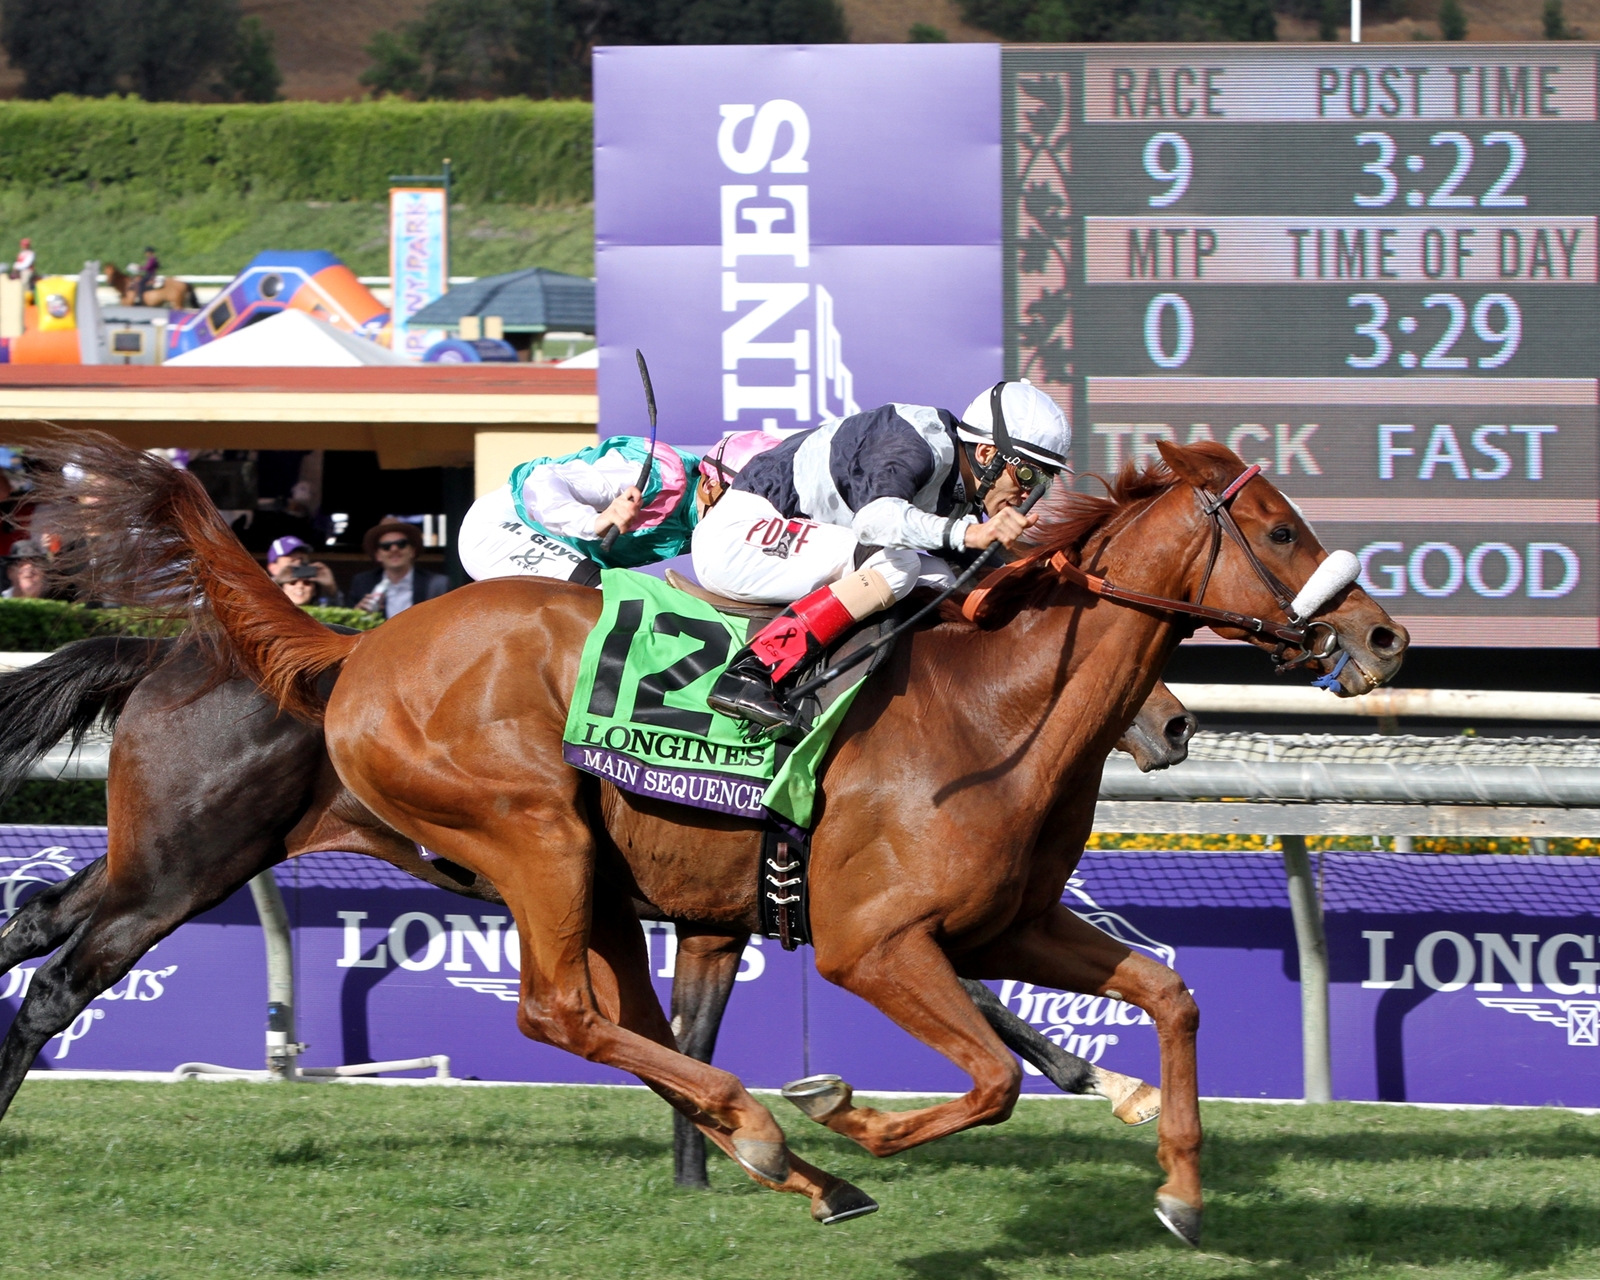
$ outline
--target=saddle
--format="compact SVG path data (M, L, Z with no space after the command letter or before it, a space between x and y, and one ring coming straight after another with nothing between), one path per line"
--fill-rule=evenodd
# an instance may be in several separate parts
M762 625L777 617L785 607L781 605L765 605L740 602L713 592L692 581L669 567L665 572L665 579L672 587L708 604L722 613L747 618Z
M761 935L778 940L785 951L811 942L809 911L809 834L771 815L764 827L758 860L758 904ZM849 632L800 675L801 683L885 634L916 608L908 599ZM748 638L782 612L783 606L746 604L709 591L670 568L665 571L666 583L726 614L749 619ZM806 697L803 708L812 724L857 680L842 678ZM859 678L864 681L891 657L893 645L877 652ZM794 747L793 741L779 741L780 758Z

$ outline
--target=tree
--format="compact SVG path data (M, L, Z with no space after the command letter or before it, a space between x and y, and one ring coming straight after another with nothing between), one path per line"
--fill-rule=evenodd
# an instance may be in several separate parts
M1582 39L1581 33L1568 25L1565 18L1563 0L1545 0L1542 17L1544 38L1548 40L1559 40Z
M116 91L120 68L119 28L113 0L5 0L0 17L0 39L11 65L24 73L21 95L26 98L47 98L63 93L99 97Z
M961 0L966 21L1008 40L1033 42L1222 41L1265 41L1276 40L1276 21L1271 0Z
M263 27L258 18L249 17L240 24L231 57L224 66L220 80L214 89L218 96L243 102L273 102L278 100L282 77L275 58L275 41L273 32Z
M838 43L848 38L838 0L432 0L420 19L396 30L377 34L365 49L372 62L360 80L377 92L403 93L420 98L451 98L511 94L545 97L580 95L588 90L590 53L595 44Z
M1438 21L1442 37L1449 41L1460 41L1465 39L1467 34L1467 20L1458 0L1442 0L1438 13Z
M125 70L132 91L148 101L183 100L203 77L226 62L235 49L240 26L237 0L126 0L122 43Z
M908 35L908 42L915 43L941 43L948 42L948 36L944 29L928 23L917 22L911 25Z

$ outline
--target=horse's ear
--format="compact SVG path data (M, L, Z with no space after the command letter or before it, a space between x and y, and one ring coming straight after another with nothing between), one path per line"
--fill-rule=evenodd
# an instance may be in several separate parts
M1243 464L1231 451L1219 446L1183 446L1158 438L1156 444L1162 458L1175 475L1195 489L1223 490L1243 468Z

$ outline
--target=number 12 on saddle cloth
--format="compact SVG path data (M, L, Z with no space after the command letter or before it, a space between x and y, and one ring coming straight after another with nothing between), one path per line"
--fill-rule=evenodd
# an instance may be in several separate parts
M622 568L602 572L603 609L586 643L563 736L564 758L570 765L610 781L623 791L763 821L770 810L798 828L808 829L813 815L817 767L859 688L859 680L832 704L780 764L780 745L770 738L746 741L744 722L711 711L705 700L713 684L745 640L748 619L731 617L653 577Z

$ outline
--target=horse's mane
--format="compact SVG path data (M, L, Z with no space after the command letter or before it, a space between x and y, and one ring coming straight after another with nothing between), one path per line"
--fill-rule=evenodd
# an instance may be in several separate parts
M1078 563L1087 541L1116 515L1162 495L1180 481L1178 476L1159 458L1140 466L1130 459L1110 480L1093 472L1088 476L1104 487L1105 494L1064 491L1050 494L1040 503L1041 519L1025 540L1025 553L1037 553L1042 572L1006 573L1001 569L981 580L980 587L989 587L985 627L996 626L1036 599L1055 577L1042 573L1043 562L1059 551L1066 554L1073 563ZM1201 441L1187 448L1222 462L1237 461L1224 446ZM958 601L951 600L941 607L941 618L947 622L965 622Z

